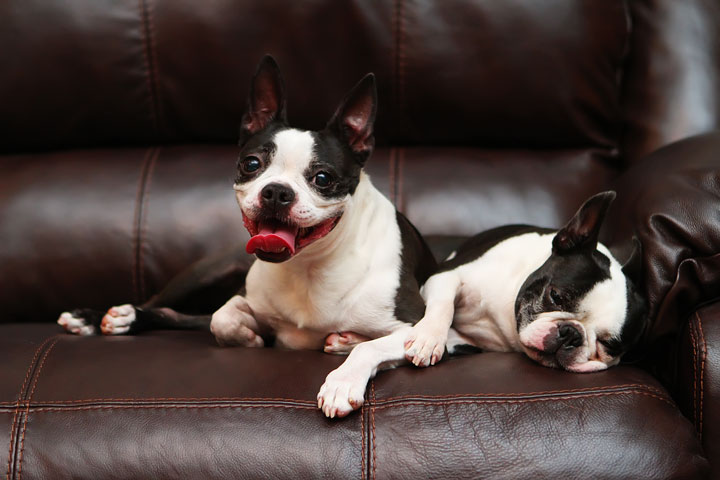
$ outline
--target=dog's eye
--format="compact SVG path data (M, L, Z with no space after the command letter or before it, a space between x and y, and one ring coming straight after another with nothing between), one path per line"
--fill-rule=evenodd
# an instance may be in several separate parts
M550 300L551 303L556 306L561 306L562 302L562 298L559 292L556 288L552 287L549 288L548 296Z
M258 157L254 156L248 156L240 162L240 169L243 174L252 174L258 171L262 166L262 162Z
M319 171L312 179L314 184L321 188L329 186L331 182L331 176L327 172Z

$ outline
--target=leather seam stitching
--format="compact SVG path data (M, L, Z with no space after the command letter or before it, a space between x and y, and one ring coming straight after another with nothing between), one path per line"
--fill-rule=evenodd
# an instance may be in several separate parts
M136 195L136 202L133 220L132 249L132 272L133 292L136 303L141 303L145 295L144 266L142 253L144 236L143 227L146 215L145 211L146 203L146 191L148 187L149 177L152 173L154 162L156 157L159 152L158 148L151 148L146 151L141 168Z
M147 0L139 0L139 7L141 26L141 32L144 50L143 58L147 75L147 84L150 101L150 116L156 136L159 134L159 125L156 81L153 63L154 56L152 53L154 43L151 36L152 32L150 9Z
M138 232L139 239L138 240L138 273L140 301L144 301L146 296L145 269L145 265L143 251L143 246L145 242L145 237L147 225L147 214L153 176L158 157L160 152L160 148L156 148L150 159L146 178L144 183L142 203L140 214Z
M42 370L49 355L60 338L56 337L54 341L49 346L45 352L41 361L38 367L37 373L34 375L32 387L28 397L25 412L22 431L21 444L18 459L18 480L21 480L22 476L22 464L24 456L24 446L30 410L30 404L39 380Z
M403 191L403 167L405 155L405 148L400 148L398 152L397 171L396 177L398 184L396 194L397 199L396 200L397 209L404 212Z
M138 274L138 253L141 247L139 244L139 228L142 212L142 204L144 192L145 180L147 169L147 165L154 149L146 149L140 169L140 174L138 179L138 183L136 191L135 206L133 218L131 247L132 249L132 267L131 271L133 291L134 298L136 303L140 303L140 296Z
M138 410L147 409L239 409L272 408L315 410L317 406L311 405L231 405L226 404L224 405L103 405L79 407L41 407L32 409L32 413L43 412L57 412L76 411L105 410L122 409L129 410L136 409Z
M705 363L707 355L707 347L702 326L702 320L697 312L695 314L697 321L699 335L702 342L702 353L700 369L700 395L699 402L700 400L699 411L700 409L699 418L699 432L702 439L703 431L704 398L704 379Z
M668 399L648 392L636 391L612 392L597 393L588 395L578 395L561 399L555 398L540 398L526 399L504 400L483 399L475 400L463 400L436 402L427 402L415 401L399 403L377 405L372 408L379 410L396 407L417 406L438 406L461 405L503 404L518 404L555 401L582 400L587 398L611 396L626 395L624 396L639 395L651 397L661 401L674 408L676 406Z
M371 418L372 434L372 479L376 480L377 457L376 454L376 441L375 418L376 399L375 388L375 382L371 380L371 392L373 401L372 405L370 409Z
M365 442L365 421L366 405L362 405L360 413L361 429L361 480L365 480L365 447L366 449Z
M689 333L691 341L692 351L693 380L693 422L698 433L700 436L697 409L697 393L698 385L697 366L699 359L697 352L697 345L696 347L697 340L695 334L695 324L691 321L689 325Z
M40 353L47 344L53 337L52 336L45 339L36 350L34 355L26 371L26 374L15 404L15 409L11 426L9 452L7 466L7 479L10 480L13 452L13 446L15 439L15 431L17 427L17 418L23 403L22 398L25 394L27 383L30 377L31 372L36 364L36 362L40 355Z
M314 402L297 399L277 397L206 397L150 397L148 398L98 398L90 399L62 400L36 401L35 404L66 404L94 402L147 402L170 401L262 401L269 401L292 402L307 404L314 404Z
M645 389L653 393L660 395L666 395L662 391L651 386L635 383L630 384L623 384L611 386L593 387L578 389L553 390L517 393L490 393L468 394L440 395L407 395L388 397L381 400L382 401L422 398L433 399L446 399L476 397L495 397L499 396L510 397L519 397L554 394L563 394L567 393L574 394L589 392L588 393L613 389L613 390L622 388L627 389Z
M389 397L380 400L383 402L392 400L413 399L447 399L475 397L489 397L496 396L519 397L546 394L578 393L593 392L611 389L625 388L644 389L659 395L665 395L659 389L641 384L635 383L603 387L594 387L579 389L551 390L512 394L508 393L470 394L440 395L409 395ZM96 398L69 400L37 400L33 404L67 404L93 402L147 402L170 401L276 401L304 403L304 400L280 397L174 397L118 398ZM374 392L372 401L375 401Z
M396 174L395 176L397 149L393 146L390 151L389 168L389 195L390 199L395 207L397 208L396 187L395 183L396 181Z

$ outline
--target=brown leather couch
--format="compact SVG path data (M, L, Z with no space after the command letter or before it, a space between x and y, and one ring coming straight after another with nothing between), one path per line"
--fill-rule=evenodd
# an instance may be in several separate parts
M699 478L720 475L720 153L718 77L720 6L717 0L397 0L371 1L9 0L0 4L0 431L8 455L2 472L10 479L100 478ZM344 359L319 352L217 347L209 333L160 331L130 337L76 337L64 334L54 321L63 309L143 302L196 262L218 262L218 279L240 274L252 260L240 254L230 266L216 260L248 240L231 191L237 151L234 143L252 72L264 52L277 57L288 85L290 122L298 126L321 128L342 96L365 72L375 71L379 82L378 148L367 167L373 180L428 238L438 255L444 255L462 237L499 224L522 222L557 227L592 193L612 187L619 192L602 235L622 260L633 233L644 244L644 285L652 304L652 321L643 343L621 367L583 376L541 367L519 354L486 353L455 358L428 369L405 367L382 373L367 388L365 407L343 420L328 420L315 408L315 396L326 375ZM209 309L227 295L220 285L195 302Z

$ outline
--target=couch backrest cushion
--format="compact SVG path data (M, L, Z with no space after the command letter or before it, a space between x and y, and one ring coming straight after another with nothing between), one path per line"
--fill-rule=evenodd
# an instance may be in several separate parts
M0 120L0 144L5 152L48 148L207 141L234 142L246 98L250 77L263 53L275 54L287 79L290 120L304 127L322 127L346 91L368 70L378 74L381 105L378 132L380 143L478 145L512 147L615 147L621 130L620 81L631 36L627 6L625 0L447 0L427 2L340 2L333 0L266 2L229 0L199 2L188 0L70 0L62 2L18 0L0 3L0 58L4 58L0 86L0 101L4 114Z

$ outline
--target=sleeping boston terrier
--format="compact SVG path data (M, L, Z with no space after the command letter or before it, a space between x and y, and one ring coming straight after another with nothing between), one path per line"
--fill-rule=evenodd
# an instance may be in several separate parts
M277 64L267 55L261 62L252 82L248 109L242 119L240 151L234 188L245 226L251 235L245 250L257 257L246 276L246 293L236 295L211 316L182 315L156 300L142 306L121 305L104 312L82 309L63 313L57 321L69 332L82 335L132 333L150 328L209 328L221 344L261 347L272 337L276 346L295 349L321 349L333 353L346 353L363 340L361 352L383 347L374 340L395 333L403 342L413 324L422 319L425 309L419 288L438 266L418 232L372 184L362 168L374 148L373 124L376 114L377 96L374 75L368 74L349 92L323 131L308 131L290 127L286 121L284 87ZM327 416L345 415L362 403L365 384L352 391L332 390L335 398L323 409Z
M405 357L419 367L435 364L446 350L451 354L471 349L492 351L523 352L542 365L577 372L595 372L614 366L643 333L646 320L646 304L632 278L640 278L640 243L635 239L633 254L622 267L606 247L598 242L598 234L607 209L615 197L615 192L603 192L587 200L569 222L559 231L521 225L506 226L487 231L470 239L448 258L421 288L427 306L424 316L403 339L398 332L374 341L380 348L355 348L343 365L329 375L320 393L319 402L342 415L348 414L348 406L344 399L348 392L356 404L368 381L380 366L395 363Z

